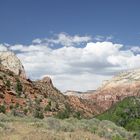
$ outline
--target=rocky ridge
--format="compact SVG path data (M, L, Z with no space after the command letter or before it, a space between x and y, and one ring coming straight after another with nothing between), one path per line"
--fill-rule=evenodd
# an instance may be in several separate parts
M12 113L12 114L21 116L26 115L38 117L45 117L59 114L59 116L63 117L62 115L65 117L76 115L86 117L91 117L95 114L98 114L100 109L96 109L99 108L95 106L93 102L89 102L88 100L79 98L74 96L70 96L70 97L63 95L58 89L54 87L52 82L50 78L45 76L42 80L34 81L27 79L25 75L25 71L20 61L13 53L9 52L1 52L0 58L1 62L0 67L0 111L1 113L4 107L7 113ZM66 116L63 114L67 114L67 116Z
M132 96L140 96L140 69L134 69L136 70L131 70L124 72L121 73L116 76L114 76L111 80L107 81L104 85L95 92L89 95L85 96L85 100L86 99L92 100L97 102L95 103L98 104L102 109L102 111L104 111L108 109L117 102L121 101L122 100L127 97Z

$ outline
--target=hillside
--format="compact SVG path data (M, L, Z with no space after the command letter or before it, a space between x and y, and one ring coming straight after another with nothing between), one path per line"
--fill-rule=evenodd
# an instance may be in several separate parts
M97 106L91 101L72 96L70 97L63 95L58 89L54 87L52 82L50 78L45 76L42 80L32 81L31 80L26 78L26 74L24 69L19 59L12 53L2 52L6 55L1 55L0 58L1 62L0 67L0 104L1 104L0 108L0 112L7 113L11 113L15 115L22 116L32 116L41 118L49 116L56 116L62 118L66 118L72 116L79 117L77 118L84 117L91 117L96 114L100 113L100 108Z
M113 106L107 111L102 114L98 115L97 118L101 120L108 120L113 122L120 126L124 127L125 128L129 131L136 131L138 134L140 131L140 97L128 97L123 100L119 102ZM140 138L140 135L139 136Z
M134 69L136 70L131 70L123 72L115 76L104 84L98 89L93 93L89 94L85 96L84 95L84 99L93 100L91 101L96 102L96 105L100 106L102 112L103 112L109 109L113 105L118 102L122 100L127 97L136 96L140 96L140 69Z

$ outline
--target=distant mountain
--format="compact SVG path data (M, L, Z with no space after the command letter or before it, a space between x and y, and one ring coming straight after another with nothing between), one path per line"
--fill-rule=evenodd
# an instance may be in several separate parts
M110 80L108 81L104 84L98 89L93 93L95 94L90 94L86 96L83 97L86 99L91 100L96 103L96 105L100 106L101 110L104 111L105 111L111 107L116 103L122 100L127 97L132 96L140 96L140 69L134 69L136 70L132 70L126 71L121 73L116 76L115 76Z
M62 94L65 94L63 95L72 96L76 96L80 98L84 98L82 99L86 98L87 95L94 94L95 90L89 90L85 92L78 91L68 90Z

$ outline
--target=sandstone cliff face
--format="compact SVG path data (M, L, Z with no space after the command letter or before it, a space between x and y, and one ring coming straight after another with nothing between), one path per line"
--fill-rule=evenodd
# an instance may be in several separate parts
M24 68L20 61L17 57L13 52L5 51L4 52L0 52L0 64L4 66L6 68L10 70L15 73L15 74L24 77L22 78L26 78L26 76Z
M104 111L108 109L114 104L119 101L125 98L125 97L134 96L140 96L140 69L134 69L136 70L132 70L124 72L123 72L114 77L110 80L94 93L86 96L86 97L84 98L89 99L97 102L95 103L98 104L102 109L102 111Z

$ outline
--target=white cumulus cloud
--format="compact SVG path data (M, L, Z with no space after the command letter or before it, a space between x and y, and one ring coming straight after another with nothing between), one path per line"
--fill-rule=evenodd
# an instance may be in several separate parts
M11 45L9 49L15 52L22 62L29 77L33 79L38 79L46 75L51 76L56 87L63 91L71 89L76 90L84 91L85 90L96 89L102 82L104 80L111 78L114 74L124 70L136 68L140 68L140 55L134 53L134 49L133 47L127 50L122 48L125 47L123 44L117 44L110 41L94 42L92 41L91 37L85 36L80 36L76 35L72 36L68 35L69 34L59 33L56 38L43 39L38 39L30 45L25 45L19 44L15 45ZM0 48L5 48L5 45L1 45ZM51 42L55 46L51 48ZM76 45L82 45L82 48ZM54 47L60 45L62 47Z

